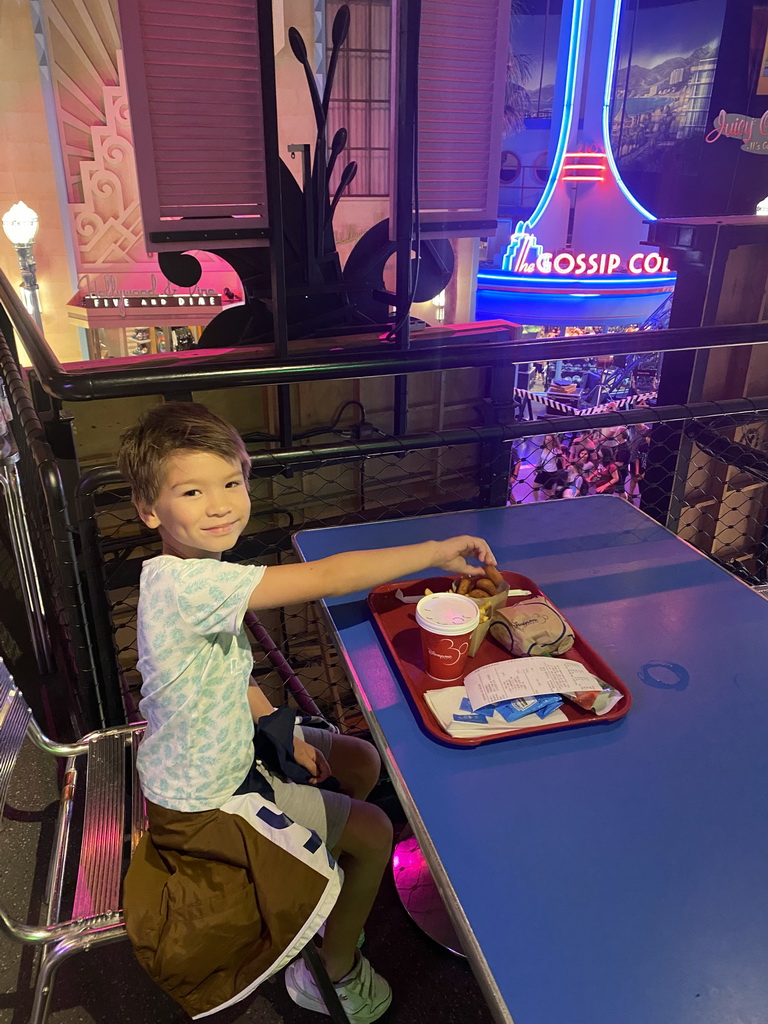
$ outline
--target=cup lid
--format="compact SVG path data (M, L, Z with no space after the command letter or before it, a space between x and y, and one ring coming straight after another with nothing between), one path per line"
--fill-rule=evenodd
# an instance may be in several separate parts
M419 625L428 630L446 635L460 635L474 629L479 621L479 608L473 600L463 595L448 592L426 595L416 604L416 619Z

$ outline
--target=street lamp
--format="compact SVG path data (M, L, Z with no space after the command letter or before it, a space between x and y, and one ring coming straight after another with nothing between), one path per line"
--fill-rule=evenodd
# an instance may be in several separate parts
M22 202L18 202L1 218L4 232L15 248L22 274L21 294L26 308L42 331L41 310L33 248L39 225L39 216Z

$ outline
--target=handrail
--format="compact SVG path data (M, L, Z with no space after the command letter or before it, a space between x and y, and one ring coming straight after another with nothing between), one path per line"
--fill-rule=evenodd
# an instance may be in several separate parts
M496 342L478 338L474 343L410 348L406 361L399 350L345 352L341 358L334 354L297 354L280 363L262 357L263 349L212 350L143 357L140 363L114 369L114 359L103 365L89 364L83 370L65 368L47 376L36 369L42 385L50 395L63 400L74 401L152 394L182 390L204 390L251 385L283 385L313 381L352 379L451 369L486 367L574 357L574 339L541 340L533 342ZM666 331L584 336L582 348L592 356L628 353L681 351L768 343L768 324L747 324L723 327L687 328ZM323 339L324 349L333 348L332 342L344 339ZM488 324L477 324L478 328L489 328Z
M91 647L88 623L84 611L82 586L78 572L73 533L60 468L45 437L44 429L4 335L0 331L0 379L6 383L17 429L17 441L25 447L31 457L44 498L52 542L58 558L58 567L65 592L68 597L64 610L71 639L71 655L80 678L82 699L89 705L89 714L94 720L103 721L100 690L91 658ZM44 629L46 661L50 659L49 636L42 620L39 628ZM38 327L22 307L23 312L36 331Z
M540 339L523 342L509 340L511 325L503 320L428 329L422 336L414 335L405 363L403 353L373 336L328 338L292 342L293 355L279 363L270 355L270 346L195 351L62 365L0 270L0 305L4 305L45 391L56 399L72 401L254 385L284 385L301 382L385 376L407 373L515 364L577 356L575 338ZM768 343L768 323L761 323L580 336L578 350L593 356L681 351ZM443 340L443 344L422 344L426 339Z
M274 449L251 455L251 472L268 469L276 472L295 471L309 468L316 463L328 464L334 462L404 454L415 451L473 443L500 441L508 442L549 433L564 433L629 424L680 422L688 420L704 420L726 416L747 416L758 413L768 413L768 395L749 398L615 410L583 416L576 415L474 428L458 428L441 431L361 441L335 441L310 447ZM81 535L88 519L87 500L99 489L125 483L115 465L96 466L82 475L76 487Z

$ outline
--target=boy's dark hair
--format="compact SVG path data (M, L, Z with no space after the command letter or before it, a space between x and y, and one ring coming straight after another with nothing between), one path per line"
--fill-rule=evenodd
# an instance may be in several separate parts
M162 487L165 462L177 452L206 452L217 455L226 460L240 463L245 479L250 475L250 459L243 441L233 426L213 413L202 404L189 402L169 402L155 406L142 415L138 422L121 435L117 458L118 470L131 486L132 500L138 506L150 506L154 504Z

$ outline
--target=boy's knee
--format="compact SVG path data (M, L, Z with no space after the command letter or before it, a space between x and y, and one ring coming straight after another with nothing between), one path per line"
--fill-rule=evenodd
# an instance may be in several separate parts
M347 853L359 860L384 862L389 858L392 847L393 831L392 824L386 813L374 804L353 800L348 819L337 848L339 853Z
M332 769L339 779L343 790L356 799L365 799L378 782L381 766L381 762L378 752L373 744L365 740L347 736L334 736L330 759Z
M359 767L359 777L362 784L368 787L369 792L378 782L381 769L381 759L376 747L371 743L364 740L357 740L359 745L356 759Z

